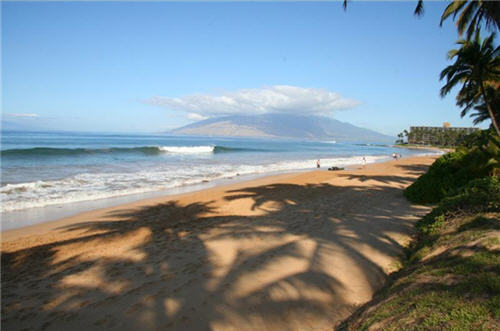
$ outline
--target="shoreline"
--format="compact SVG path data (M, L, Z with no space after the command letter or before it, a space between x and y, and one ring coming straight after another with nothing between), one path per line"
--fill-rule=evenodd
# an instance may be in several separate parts
M167 201L188 195L217 188L222 188L239 184L251 183L256 180L263 179L273 180L275 176L277 180L280 176L296 175L310 172L323 171L328 171L326 165L320 170L313 168L308 170L304 169L299 169L288 172L274 172L258 174L253 174L238 176L230 178L222 178L210 182L178 187L160 191L155 191L93 200L81 201L59 205L52 205L8 212L1 215L3 219L13 223L19 221L9 220L32 215L30 220L22 221L20 225L13 225L5 227L5 223L1 225L0 233L9 237L12 231L41 226L47 224L64 220L88 213L93 214L98 211L112 210L116 208L125 207L131 204L139 206L152 202L163 200ZM363 164L351 164L344 167L343 172L361 168ZM391 162L389 155L387 158L367 164L366 167L375 164L382 164L386 162ZM422 157L426 157L430 155L424 154L424 155L404 157L402 158Z
M2 326L11 330L34 328L85 330L91 329L142 330L196 330L233 331L307 329L330 329L349 315L358 306L370 300L375 292L383 286L388 275L397 268L395 263L415 232L414 224L430 207L411 205L402 195L402 190L424 172L438 156L419 156L371 164L341 171L313 171L271 176L174 196L162 197L86 212L75 216L2 233Z
M175 197L210 189L220 186L225 186L266 177L276 176L282 174L290 174L311 171L309 170L297 170L292 172L242 175L229 178L223 178L212 181L166 189L167 190L154 191L89 200L72 202L64 204L57 204L6 212L1 215L4 222L7 218L7 222L14 223L16 218L25 217L31 214L29 221L25 221L20 225L6 226L3 223L0 232L4 232L56 221L71 217L88 212L121 206L134 203L159 198L164 198Z
M2 218L1 233L9 231L61 220L79 215L84 213L98 210L102 210L155 199L166 199L206 190L218 187L222 187L239 183L249 182L259 179L290 174L299 174L314 171L319 171L315 168L311 167L311 169L297 169L289 171L274 171L266 173L258 173L217 179L212 181L189 185L176 187L158 191L153 191L141 193L89 200L73 202L64 204L58 204L12 211L1 214ZM361 166L361 164L352 164L345 166L346 170ZM381 163L391 160L388 156L386 160L376 161L369 164ZM30 217L30 219L20 222L15 220L24 217ZM320 171L326 171L327 167L323 167ZM5 226L8 222L13 225ZM21 224L17 226L16 222Z
M221 187L244 182L250 182L257 179L290 174L298 174L318 170L314 168L310 169L299 169L287 171L278 171L274 172L250 174L228 178L221 178L213 181L155 191L146 192L142 193L79 201L63 204L57 204L6 212L0 215L2 218L2 222L0 230L1 233L65 219L89 212L122 206L129 204L160 198L173 198L187 194L210 189L221 186ZM367 164L367 165L383 163L392 160L388 155L386 158ZM362 165L362 164L351 164L344 166L346 172ZM326 171L329 165L324 165L320 171ZM429 156L429 154L423 154L416 157ZM25 219L19 222L18 219Z
M183 187L179 189L188 189L184 192L178 193L161 193L164 191L154 192L150 193L159 195L146 198L134 199L128 202L116 204L112 204L99 208L84 210L68 216L50 220L44 221L4 230L2 229L1 233L2 241L15 240L25 236L23 232L28 233L25 235L38 234L42 234L56 229L61 226L69 225L82 218L89 217L93 217L112 212L116 210L142 207L163 202L166 202L191 196L207 193L213 190L217 192L228 189L234 189L247 184L256 184L265 181L281 180L295 175L319 171L317 170L301 171L273 174L263 174L250 179L246 178L233 179L221 179L221 181L228 180L232 181L229 183L223 183L218 185L214 182L198 185ZM191 190L189 188L204 186L207 185L207 187ZM128 196L118 198L129 198ZM113 200L111 199L102 199L105 200Z

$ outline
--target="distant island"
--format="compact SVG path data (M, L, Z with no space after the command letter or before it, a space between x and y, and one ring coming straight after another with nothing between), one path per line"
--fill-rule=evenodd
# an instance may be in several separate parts
M395 138L377 132L333 119L320 116L309 116L282 114L265 114L252 116L240 115L226 116L207 119L167 132L171 134L211 136L252 137L270 137L297 138L315 140L328 140L358 142L371 142L392 143Z

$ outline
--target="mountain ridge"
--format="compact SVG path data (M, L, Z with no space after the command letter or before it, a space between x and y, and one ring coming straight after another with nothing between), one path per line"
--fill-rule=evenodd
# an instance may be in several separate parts
M358 142L393 142L395 138L390 136L385 135L372 130L355 126L351 124L326 117L283 114L263 114L261 115L237 115L217 117L199 121L170 131L167 133L184 135L213 136L248 137L291 138L298 138L312 140L328 140Z

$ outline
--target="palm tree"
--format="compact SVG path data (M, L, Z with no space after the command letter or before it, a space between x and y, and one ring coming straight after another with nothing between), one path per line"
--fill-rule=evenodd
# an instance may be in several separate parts
M500 30L500 1L484 0L452 0L448 6L445 9L441 17L440 25L451 16L457 19L456 24L460 36L467 30L466 38L470 39L475 31L479 30L483 23L491 30L496 26L497 30ZM417 5L414 11L415 15L420 16L424 14L424 0L418 0ZM343 0L343 7L345 11L347 8L348 0Z
M445 9L442 15L440 24L442 25L443 21L451 17L456 20L457 30L461 36L467 30L466 38L470 39L475 31L479 30L480 26L484 22L487 27L491 29L495 26L500 31L500 2L496 1L474 0L453 0ZM419 0L414 12L418 17L424 13L423 0Z
M488 110L484 102L474 107L475 112L470 115L471 118L473 118L473 124L476 125L484 121L489 119L490 117Z
M499 109L494 97L498 91L500 79L500 46L493 47L494 33L482 41L478 29L473 40L467 40L463 39L458 41L459 49L451 50L448 54L449 59L455 58L455 63L447 67L441 72L440 79L446 78L446 83L441 89L441 96L443 97L449 93L455 86L462 84L461 88L456 97L458 107L463 107L462 116L466 115L472 108L484 103L495 130L500 134L500 130L497 121Z
M471 118L474 118L473 123L476 125L486 120L491 119L489 114L488 109L484 101L481 102L481 103L474 107L475 112L470 115ZM497 90L492 92L493 109L496 109L496 113L494 113L496 123L500 123L500 118L499 114L498 109L500 109L500 92L497 88ZM462 112L462 117L466 115Z
M403 144L404 142L403 137L403 133L400 133L397 135L398 139L396 140L396 144Z

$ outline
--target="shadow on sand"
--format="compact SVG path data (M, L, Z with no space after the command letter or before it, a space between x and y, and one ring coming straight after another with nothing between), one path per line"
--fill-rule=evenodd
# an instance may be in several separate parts
M8 330L41 329L53 330L110 329L128 330L151 329L194 330L295 330L330 329L382 286L387 274L385 263L402 252L398 238L412 234L414 215L423 211L408 204L399 189L386 184L402 184L412 181L410 177L388 176L374 179L378 185L342 187L327 184L307 185L276 184L226 192L223 202L208 201L186 205L176 201L130 210L121 210L102 218L64 227L62 238L49 244L36 245L29 249L4 253L2 257L2 327ZM249 206L245 215L229 215L230 206L241 203ZM221 206L229 208L221 217L218 212Z

